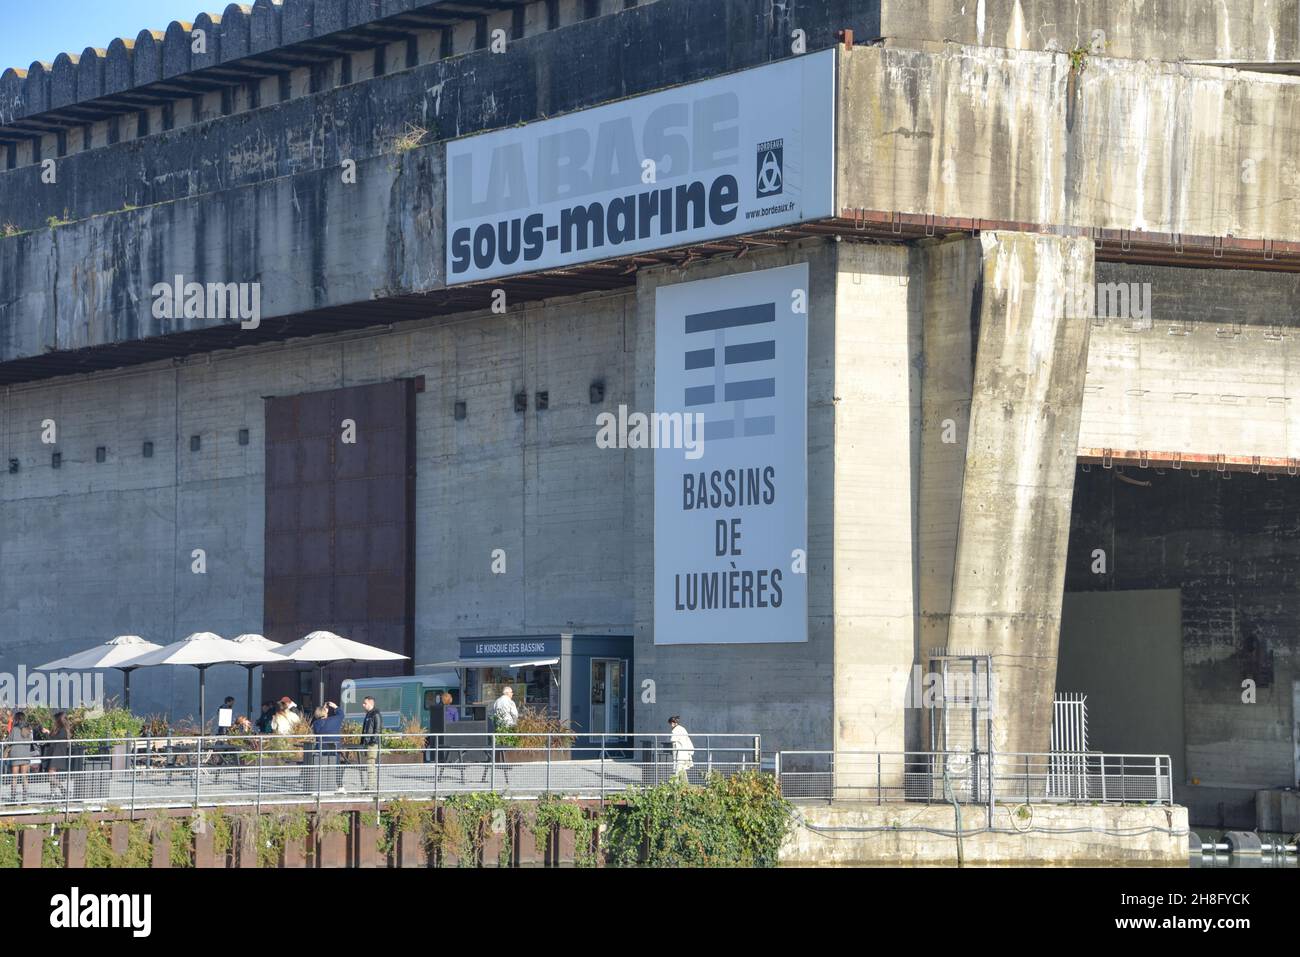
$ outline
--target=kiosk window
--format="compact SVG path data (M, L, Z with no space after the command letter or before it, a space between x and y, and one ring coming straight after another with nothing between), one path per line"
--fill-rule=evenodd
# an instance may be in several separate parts
M559 714L558 668L548 665L516 669L495 667L476 668L472 671L469 686L470 702L480 706L489 706L499 697L504 686L509 685L513 688L516 705L521 708L525 706L544 709L554 716Z

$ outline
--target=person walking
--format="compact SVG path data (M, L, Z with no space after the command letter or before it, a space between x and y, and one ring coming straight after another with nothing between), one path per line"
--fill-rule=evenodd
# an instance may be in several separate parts
M673 755L674 777L684 781L689 781L689 771L693 766L694 745L686 729L681 723L680 716L674 715L669 718L670 738Z
M379 762L382 726L382 717L375 705L375 700L370 695L363 699L363 708L365 712L360 743L366 754L365 790L369 791L377 785L377 767Z
M26 798L27 778L36 750L32 730L27 724L25 712L17 711L11 716L11 727L7 735L3 765L5 773L9 775L11 800L17 800L19 789Z
M61 795L66 793L67 776L70 769L71 747L71 736L65 712L61 711L54 714L54 729L47 736L42 746L42 766L46 771L52 787Z

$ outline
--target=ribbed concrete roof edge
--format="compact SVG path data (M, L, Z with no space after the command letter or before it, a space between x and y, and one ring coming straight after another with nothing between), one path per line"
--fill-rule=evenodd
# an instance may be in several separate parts
M174 20L163 30L143 29L134 37L115 37L105 46L61 53L51 62L35 61L25 67L11 66L0 72L0 124L6 123L142 87L195 72L407 14L431 13L441 6L450 7L443 16L461 20L473 15L464 8L481 7L475 0L256 0L249 3L229 3L221 13L200 12L190 21ZM204 53L193 52L192 30L204 30ZM502 5L498 3L481 6L484 13Z

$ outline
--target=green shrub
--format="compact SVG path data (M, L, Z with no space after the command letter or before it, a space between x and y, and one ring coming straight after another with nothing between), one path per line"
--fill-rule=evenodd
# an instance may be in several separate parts
M609 809L606 845L610 862L625 866L643 863L653 866L716 866L775 867L780 848L791 825L791 806L781 797L774 776L748 771L731 777L711 776L703 786L694 786L677 779L653 788L634 790L626 794L625 803Z
M189 818L171 818L169 833L169 855L170 865L174 868L190 868L195 866L193 829Z
M42 868L51 869L63 868L66 864L58 834L46 834L43 839L42 846Z
M133 737L138 734L142 720L125 708L113 708L95 716L88 716L83 713L78 715L72 733L74 738L79 740ZM85 754L107 753L108 747L103 741L85 745Z
M20 857L18 847L18 831L14 824L8 821L0 821L0 869L9 868L18 868L20 864Z
M234 822L228 814L219 808L215 808L208 817L208 824L212 832L212 843L214 856L220 859L229 853L233 845L234 837Z
M69 829L85 830L86 836L85 867L98 869L147 868L152 866L153 852L150 824L142 821L119 822L127 826L127 849L120 855L114 853L112 846L112 821L94 821L87 815L81 815L70 822Z

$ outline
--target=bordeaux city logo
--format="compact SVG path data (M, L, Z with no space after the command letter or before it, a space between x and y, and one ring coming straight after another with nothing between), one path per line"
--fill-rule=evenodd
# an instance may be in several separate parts
M758 143L757 154L756 193L758 198L764 198L781 194L783 190L783 138Z

